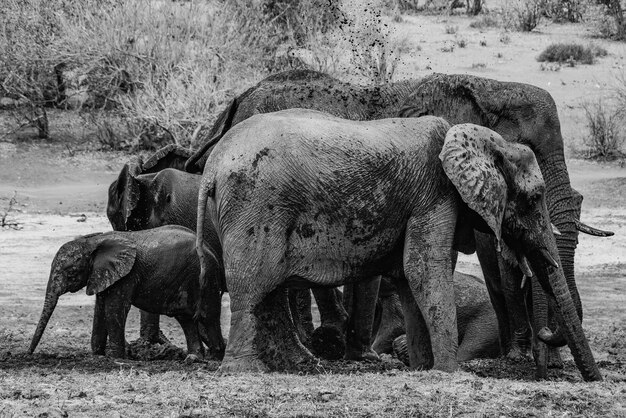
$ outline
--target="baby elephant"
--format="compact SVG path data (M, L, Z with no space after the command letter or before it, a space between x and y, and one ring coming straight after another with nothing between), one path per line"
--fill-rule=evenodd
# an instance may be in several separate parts
M148 312L175 317L183 329L186 339L189 356L205 357L202 341L208 346L209 358L222 359L225 347L220 325L221 292L223 280L222 268L213 248L204 248L212 255L207 258L205 269L210 273L201 284L199 280L200 264L195 248L195 233L185 227L171 225L142 231L97 233L80 237L63 245L53 260L42 313L28 352L33 352L38 344L60 296L68 292L76 292L85 287L88 295L97 294L91 345L94 354L104 354L108 335L111 356L125 358L125 323L131 305Z

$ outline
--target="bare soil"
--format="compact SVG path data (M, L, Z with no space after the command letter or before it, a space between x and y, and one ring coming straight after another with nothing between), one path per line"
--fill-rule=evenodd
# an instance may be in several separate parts
M566 362L564 370L551 370L548 382L534 382L532 361L515 363L501 359L463 363L459 372L451 374L407 371L397 360L387 357L380 364L360 364L352 362L321 362L318 367L299 374L250 374L218 376L216 362L185 364L172 349L171 358L148 361L120 360L91 356L89 348L93 299L80 292L63 296L34 355L25 354L40 313L51 261L61 244L78 235L111 229L105 217L107 187L115 178L128 155L96 151L79 142L66 147L59 132L46 144L22 137L9 136L0 143L0 216L6 225L0 229L0 416L423 416L626 416L626 169L619 161L610 163L591 162L578 159L583 148L585 127L581 104L586 99L607 94L624 65L624 44L593 40L610 52L593 66L562 67L559 71L542 71L535 57L550 43L567 40L590 43L585 25L546 25L531 33L508 33L511 42L501 43L501 29L476 30L469 27L469 17L406 16L397 26L397 36L406 38L411 50L398 68L398 78L417 77L433 72L468 73L504 80L527 82L544 88L552 94L559 109L572 184L585 196L582 219L589 224L616 232L610 239L581 235L576 260L577 276L585 312L584 327L605 380L600 383L583 383L567 349L562 349ZM182 332L175 321L164 317L161 327L176 346L185 347ZM129 316L127 338L130 342L138 337L138 312L134 309ZM481 275L475 256L460 259L459 269ZM468 45L448 53L440 50L457 37L466 38ZM228 332L228 301L225 297L222 323ZM445 26L459 26L456 36L445 33ZM72 115L52 113L52 117L64 118Z

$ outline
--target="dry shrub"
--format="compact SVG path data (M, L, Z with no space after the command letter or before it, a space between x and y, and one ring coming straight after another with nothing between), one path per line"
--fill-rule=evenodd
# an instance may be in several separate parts
M585 64L593 64L596 57L602 57L607 55L608 53L604 48L594 45L584 46L580 44L572 43L556 43L548 46L537 58L538 61L543 62L557 62L561 63L568 62L573 62Z
M566 22L577 23L583 21L583 16L586 14L589 3L587 0L546 0L544 11L545 16L556 22Z
M587 157L592 158L611 159L623 156L621 149L625 139L622 127L624 120L623 112L618 108L607 105L601 98L596 101L583 103L583 107L587 121L587 126L590 134L585 138L584 143L588 148Z
M532 31L539 23L545 12L545 0L513 0L506 2L502 9L505 26L514 28L520 31Z

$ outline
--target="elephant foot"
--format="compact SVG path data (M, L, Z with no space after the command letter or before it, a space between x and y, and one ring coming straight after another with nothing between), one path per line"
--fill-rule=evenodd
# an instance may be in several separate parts
M286 289L276 289L264 298L255 310L256 321L257 325L254 340L254 345L259 354L259 358L271 369L279 371L290 370L296 370L310 363L317 364L317 360L298 338L293 322L291 320Z
M268 372L269 368L259 359L254 356L250 356L237 358L231 357L232 358L225 357L217 372L223 374L231 374L247 372L252 373L259 373Z
M184 360L184 363L188 365L195 363L198 363L203 362L203 359L201 355L195 354L188 354Z
M518 346L513 346L506 355L506 359L514 361L516 362L527 361L531 359L531 357L528 352L524 350Z
M547 367L550 368L559 369L563 369L564 365L558 348L548 348L547 359Z
M370 347L367 347L362 349L358 349L346 348L346 352L344 356L344 360L362 361L369 362L380 362L381 360L379 355Z
M311 337L311 348L314 354L324 359L331 360L337 360L342 359L346 351L345 340L345 336L338 327L330 325L323 325L315 329Z
M209 347L207 347L205 355L205 359L211 361L221 361L224 357L225 353L225 349L216 349Z

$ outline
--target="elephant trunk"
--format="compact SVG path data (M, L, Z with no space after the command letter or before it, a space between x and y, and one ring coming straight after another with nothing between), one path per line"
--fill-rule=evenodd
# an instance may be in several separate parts
M567 340L577 366L581 372L583 379L587 381L600 381L602 377L593 357L592 353L584 332L561 268L555 267L556 257L556 249L553 244L553 248L535 251L529 259L540 283L544 290L553 298L562 319L561 327Z
M546 184L546 202L551 222L562 234L555 236L560 264L562 266L565 279L579 318L582 322L583 313L582 304L575 280L574 263L574 258L577 241L577 233L576 222L580 215L574 203L571 186L567 169L561 148L549 154L535 153Z
M31 342L29 350L29 354L32 354L36 348L41 338L51 316L57 304L59 298L62 293L56 289L53 283L49 283L48 286L41 316Z

